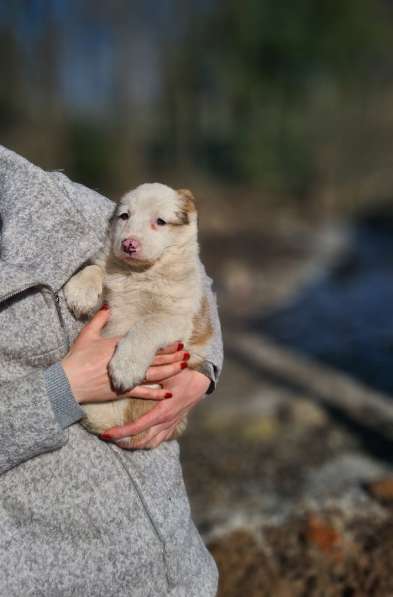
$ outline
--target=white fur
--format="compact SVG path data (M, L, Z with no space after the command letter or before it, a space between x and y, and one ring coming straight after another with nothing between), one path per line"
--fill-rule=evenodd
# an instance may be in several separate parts
M111 314L110 319L103 332L107 336L125 336L120 342L108 367L112 382L117 390L122 392L141 383L158 349L181 339L191 351L191 367L203 359L203 346L198 345L198 355L192 353L192 347L188 346L193 330L193 318L200 311L203 295L197 236L197 215L182 194L164 185L156 183L142 185L124 196L119 205L113 220L107 246L90 265L74 276L65 287L66 301L76 315L90 314L104 302L110 304ZM156 404L151 401L137 401L128 398L106 403L95 403L84 406L87 415L86 426L97 434L115 425L125 424L130 402L137 402L147 410ZM135 237L141 245L137 255L129 256L122 251L122 240ZM168 222L165 226L155 225L158 217ZM122 213L129 213L129 220L120 219ZM189 222L181 225L185 212Z

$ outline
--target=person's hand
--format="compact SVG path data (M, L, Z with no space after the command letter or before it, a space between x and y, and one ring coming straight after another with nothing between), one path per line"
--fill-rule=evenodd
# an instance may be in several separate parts
M110 317L108 308L102 308L89 323L85 325L66 356L62 359L61 364L68 379L75 399L81 404L92 402L102 402L122 398L126 396L151 400L164 400L172 397L171 389L162 387L161 380L168 378L173 378L185 368L189 354L182 351L183 347L182 343L176 343L159 351L146 375L146 382L153 384L159 384L160 388L153 388L143 385L138 386L123 394L119 395L112 389L107 369L108 364L121 337L107 337L101 336L101 332Z
M122 448L121 438L127 437L147 431L146 435L140 440L133 444L132 448L155 448L162 442L171 438L179 422L204 396L210 384L210 379L200 372L186 368L184 371L163 381L164 388L174 394L172 398L159 403L151 410L133 423L111 428L99 436L106 441L114 441Z

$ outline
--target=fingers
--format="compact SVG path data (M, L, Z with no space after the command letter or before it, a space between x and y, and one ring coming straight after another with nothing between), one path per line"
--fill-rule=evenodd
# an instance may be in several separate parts
M184 344L183 343L179 341L171 344L161 349L157 352L157 356L159 354L168 354L175 353L175 352L183 350L184 346Z
M127 396L135 398L138 398L150 400L163 400L168 399L172 397L172 393L164 389L160 388L153 388L143 385L137 386L127 393Z
M133 445L133 449L151 449L157 447L164 441L171 438L172 431L165 430L156 434L153 438L148 441L138 442L138 444Z
M176 419L168 423L152 427L145 435L143 438L138 441L132 442L132 448L135 449L155 448L161 443L172 438L181 419Z
M149 442L144 446L142 447L146 448L151 449L158 447L162 442L169 440L172 434L172 433L168 431L165 431L158 434Z
M162 409L163 403L158 403L154 408L134 422L124 425L111 428L100 435L100 438L106 440L114 440L119 439L142 432L156 424L168 422L163 414Z
M180 361L182 362L177 362L167 365L157 366L153 366L148 369L145 378L147 382L159 382L176 375L189 366L186 361Z
M110 312L109 308L101 308L94 316L91 321L86 324L81 332L80 336L93 335L99 335L104 327L108 321L110 316Z
M159 366L176 362L183 361L188 361L190 357L190 353L181 351L175 351L177 352L167 354L157 355L154 359L151 366Z
M147 448L151 449L159 446L162 442L167 441L173 438L174 435L176 430L176 426L174 426L169 429L158 434L144 446Z

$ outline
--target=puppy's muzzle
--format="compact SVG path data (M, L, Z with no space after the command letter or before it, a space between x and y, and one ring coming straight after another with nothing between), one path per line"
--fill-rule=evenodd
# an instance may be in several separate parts
M122 249L127 255L131 255L135 253L140 250L140 243L137 239L127 238L129 239L124 239L121 244Z

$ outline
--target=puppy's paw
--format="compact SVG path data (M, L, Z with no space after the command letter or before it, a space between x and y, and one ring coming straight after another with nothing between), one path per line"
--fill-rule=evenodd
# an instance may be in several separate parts
M89 275L84 270L71 278L65 286L64 291L65 296L68 306L73 313L78 317L85 315L91 315L102 305L102 284L101 280Z
M148 365L144 363L139 362L135 356L135 352L127 350L127 347L121 342L120 342L108 366L108 371L114 388L120 392L124 392L132 388L141 383L144 379Z
M102 304L102 293L97 292L97 290L93 288L79 288L78 291L68 291L65 287L65 295L68 306L78 319L80 316L88 316L93 314Z

